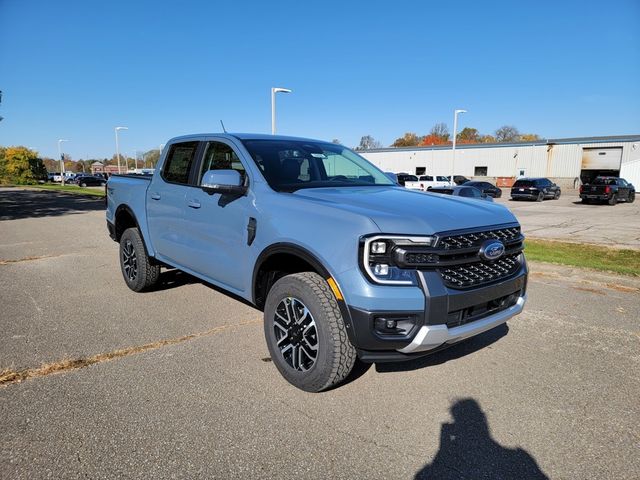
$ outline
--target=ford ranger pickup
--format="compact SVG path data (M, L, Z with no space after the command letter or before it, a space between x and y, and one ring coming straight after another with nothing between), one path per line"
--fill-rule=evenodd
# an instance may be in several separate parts
M263 311L265 339L274 364L287 381L304 391L319 392L340 383L349 375L357 358L365 362L403 361L425 355L496 327L522 311L526 298L527 272L521 228L509 209L493 203L408 190L391 181L390 177L347 147L322 141L301 138L252 134L202 134L174 138L167 143L152 176L113 175L107 185L107 225L111 237L119 244L119 260L125 283L136 292L152 289L160 282L162 268L176 268L243 298Z

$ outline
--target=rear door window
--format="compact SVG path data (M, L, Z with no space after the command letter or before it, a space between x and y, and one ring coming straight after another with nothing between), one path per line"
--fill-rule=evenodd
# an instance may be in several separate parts
M198 145L197 141L176 143L171 146L168 156L162 171L162 178L169 183L185 184L189 184L189 176L195 158Z

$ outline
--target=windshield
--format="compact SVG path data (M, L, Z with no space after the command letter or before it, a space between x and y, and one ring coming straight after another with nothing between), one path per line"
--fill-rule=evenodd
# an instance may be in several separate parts
M277 191L293 191L303 188L386 185L391 187L396 185L388 176L364 159L345 147L335 144L298 140L277 140L244 140L243 143L270 186Z

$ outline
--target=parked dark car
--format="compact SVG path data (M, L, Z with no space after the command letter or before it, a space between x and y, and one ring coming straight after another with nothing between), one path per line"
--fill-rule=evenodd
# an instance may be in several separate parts
M494 198L500 198L502 195L502 190L489 182L483 181L466 181L463 185L467 186L471 186L477 188L486 194Z
M75 183L79 186L83 187L90 186L103 186L106 184L106 180L103 178L90 175L85 175L76 177Z
M434 187L427 190L431 193L436 193L471 198L482 200L493 201L492 197L484 193L477 188L470 186L465 185L460 186L448 187Z
M541 202L545 199L560 199L561 191L560 187L546 178L521 178L514 183L511 189L511 199L514 200L524 199L533 200Z
M583 203L590 203L594 201L606 202L614 206L618 201L623 201L631 203L635 200L635 187L624 179L617 177L596 177L592 183L580 186L580 197Z
M418 181L418 177L416 175L412 175L407 173L398 173L396 174L397 178L397 183L403 186L405 186L405 182L408 181Z

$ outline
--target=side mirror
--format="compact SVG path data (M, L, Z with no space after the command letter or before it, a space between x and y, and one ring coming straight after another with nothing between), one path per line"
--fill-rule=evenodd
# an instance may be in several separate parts
M242 179L238 171L234 170L209 170L204 174L200 187L206 192L210 194L218 193L222 194L241 195L245 195L247 191L247 187L242 184Z

